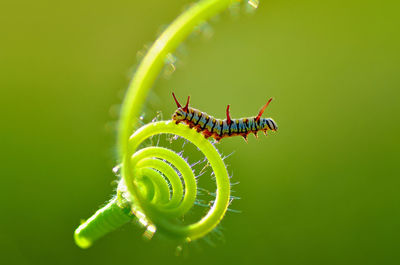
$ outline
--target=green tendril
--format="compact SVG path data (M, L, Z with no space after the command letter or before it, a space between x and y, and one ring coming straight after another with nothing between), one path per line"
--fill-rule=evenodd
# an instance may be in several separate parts
M214 146L200 134L184 125L175 123L171 121L163 121L149 124L141 128L132 135L129 142L131 150L135 150L145 139L157 134L166 133L180 136L193 143L205 156L209 162L216 177L217 189L216 199L208 214L196 223L188 225L178 224L173 218L180 217L184 215L193 205L195 201L197 192L196 180L190 167L185 160L174 152L168 149L160 147L150 147L142 149L133 154L130 154L131 159L129 165L123 165L130 169L127 174L123 175L127 189L132 196L131 200L137 202L136 211L144 211L146 215L158 228L171 235L192 240L202 237L213 229L220 221L223 217L229 204L230 194L230 186L229 177L224 163L220 155ZM170 181L173 190L173 194L170 201L164 204L149 200L141 195L138 181L142 177L145 169L156 169L164 174ZM175 171L169 176L166 169L171 169L169 164L174 165L182 175L185 186L185 192L183 200L181 194L181 183L178 178L179 183L174 183ZM175 201L174 200L175 189L179 195Z
M198 25L230 6L235 0L203 0L191 7L178 17L157 39L141 62L130 84L122 105L120 117L118 140L119 157L121 162L121 172L122 178L118 187L117 196L76 229L74 236L76 244L82 248L87 248L96 240L136 217L150 232L161 231L172 237L189 241L203 237L217 226L223 217L229 204L230 194L230 188L229 177L222 158L214 146L202 135L182 124L176 124L171 121L162 121L148 124L133 132L137 125L139 114L145 102L148 93L156 78L164 66L166 56L174 51ZM197 190L196 180L190 165L179 155L173 151L163 147L153 146L138 150L140 144L147 139L158 134L172 134L177 135L191 142L204 154L211 166L215 175L217 188L216 199L208 213L197 222L190 224L185 224L180 220L192 207L196 200Z

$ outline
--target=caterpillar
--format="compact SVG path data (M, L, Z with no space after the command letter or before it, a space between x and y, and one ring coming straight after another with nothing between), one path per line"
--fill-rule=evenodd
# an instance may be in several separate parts
M257 116L253 117L236 119L231 119L229 111L230 105L227 105L226 114L227 118L223 120L214 118L206 113L196 109L189 107L190 95L188 98L185 106L183 108L176 98L174 92L172 95L178 108L173 114L172 119L176 124L182 122L186 124L191 128L195 128L198 132L203 134L207 138L212 137L218 142L223 138L235 136L242 136L247 143L247 134L253 133L257 139L258 137L257 133L262 130L266 136L268 130L277 131L278 127L274 120L271 118L261 118L261 116L269 104L272 100L272 98L261 108Z

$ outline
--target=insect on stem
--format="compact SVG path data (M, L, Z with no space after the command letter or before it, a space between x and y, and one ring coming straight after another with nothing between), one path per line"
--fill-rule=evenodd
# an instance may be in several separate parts
M217 143L223 138L235 136L242 136L247 143L247 135L253 132L257 139L257 132L262 130L265 134L267 130L276 131L278 127L272 118L262 118L263 113L272 100L272 98L261 108L257 116L249 117L250 118L231 119L230 112L230 105L227 105L226 112L226 119L217 119L195 108L189 107L190 95L188 98L184 108L181 107L173 92L172 95L178 107L172 117L173 121L177 124L182 122L186 124L191 128L193 128L200 133L206 138L212 137Z

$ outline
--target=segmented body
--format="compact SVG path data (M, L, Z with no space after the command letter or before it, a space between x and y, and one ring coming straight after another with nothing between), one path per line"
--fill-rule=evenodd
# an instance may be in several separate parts
M269 118L261 118L261 116L266 107L271 100L261 109L258 116L254 117L235 119L231 119L229 113L229 104L227 108L227 119L218 119L206 113L196 109L188 107L189 99L185 107L182 107L173 95L178 107L172 118L176 123L182 122L186 124L191 128L195 128L198 132L203 134L206 138L211 137L218 141L224 138L241 135L246 141L248 133L254 133L256 137L258 132L262 131L266 134L267 130L277 131L277 126L273 119Z

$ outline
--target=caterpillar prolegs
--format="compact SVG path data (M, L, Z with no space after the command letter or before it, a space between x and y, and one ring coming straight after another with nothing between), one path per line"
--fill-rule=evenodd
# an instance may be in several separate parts
M235 136L242 136L247 141L248 134L253 133L257 138L257 133L262 130L266 136L268 130L277 131L278 128L275 122L272 118L262 118L261 116L269 104L272 100L272 98L263 106L256 117L252 117L236 119L231 119L229 111L230 104L227 106L226 113L227 118L223 120L215 118L202 111L189 107L190 95L188 98L185 106L183 108L180 104L173 93L172 94L178 108L173 115L172 118L177 124L181 122L185 123L191 128L195 128L198 132L203 134L206 138L210 137L214 138L217 142L223 138Z

